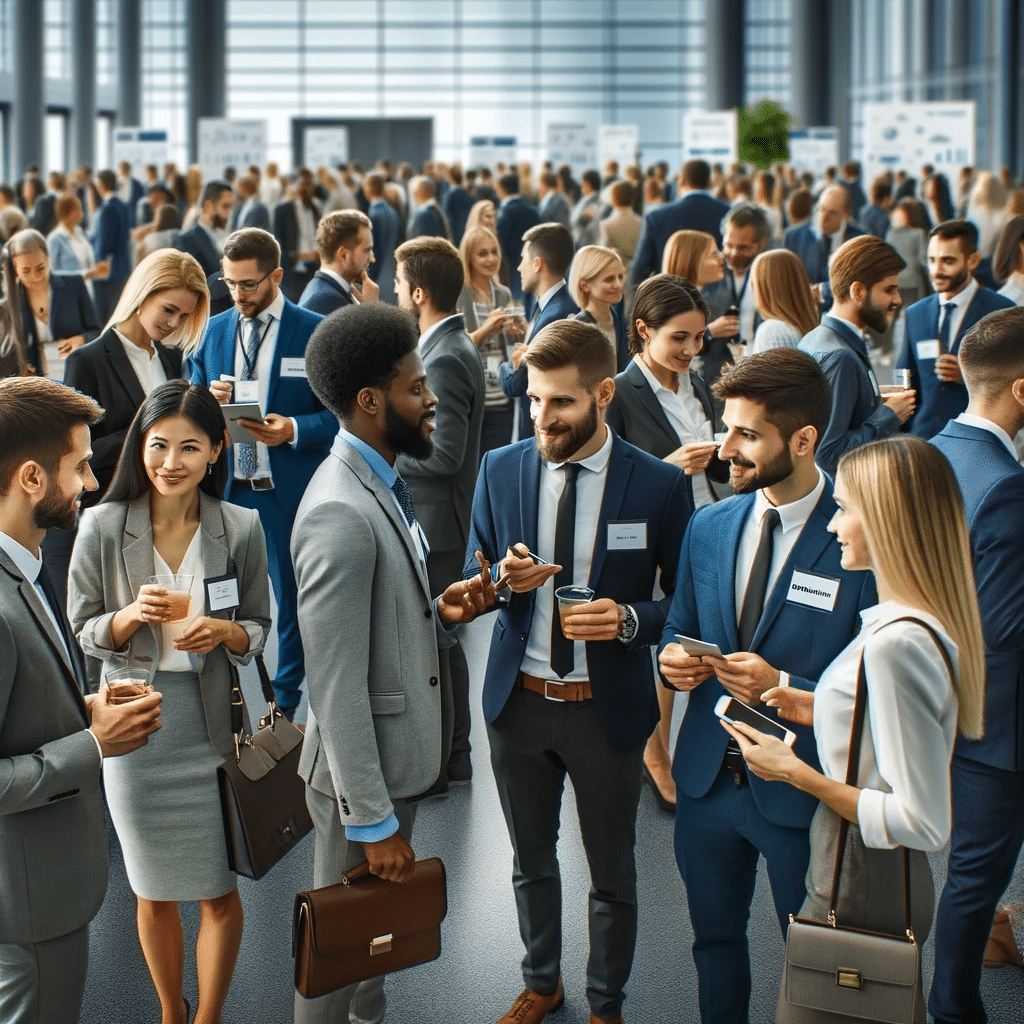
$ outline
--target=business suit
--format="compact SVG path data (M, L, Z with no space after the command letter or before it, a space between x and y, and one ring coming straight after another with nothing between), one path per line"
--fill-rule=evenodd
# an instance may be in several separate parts
M828 426L816 449L816 462L833 480L840 457L847 452L875 440L893 435L899 431L901 424L898 416L883 403L871 365L865 342L847 324L832 316L825 316L820 326L807 334L800 342L799 349L816 359L829 381L832 391L832 409Z
M632 211L617 210L599 222L599 244L614 249L628 272L638 244L643 222L642 218Z
M380 288L380 300L392 304L396 302L394 283L396 264L394 253L397 247L400 224L399 215L385 199L374 199L370 204L368 212L371 222L376 258L369 268L368 273L371 278Z
M1020 510L1024 501L1024 472L993 432L953 420L931 441L949 460L964 498L985 647L986 668L984 738L972 742L958 735L952 763L952 835L946 883L938 904L935 933L936 970L929 1001L929 1011L940 1024L986 1020L980 990L982 961L997 904L1011 879L1024 839L1024 553L1020 540Z
M325 317L337 309L354 304L354 299L350 290L346 289L333 277L322 270L318 270L303 291L297 304L301 308L308 309Z
M81 264L70 242L70 234L59 224L47 237L47 245L51 266L51 274L81 275L93 265L91 261L86 267ZM75 235L84 241L89 242L79 225L74 230Z
M638 631L629 646L618 640L587 642L585 660L593 698L580 703L553 703L516 685L534 620L537 591L516 594L496 613L482 695L496 781L515 856L513 882L526 954L523 964L525 986L544 995L554 992L559 977L561 949L561 899L556 850L559 814L566 773L574 786L581 833L591 869L590 930L587 995L592 1012L602 1018L619 1014L632 961L636 930L635 819L639 801L643 747L659 716L649 647L659 639L669 598L650 600L656 580L671 595L682 533L693 507L682 471L640 451L612 434L587 585L595 591L595 599L608 598L634 608ZM521 542L536 552L539 534L552 524L539 522L542 462L534 440L529 439L484 455L474 501L471 533L464 578L473 572L475 548L496 564L511 545ZM628 521L644 521L644 541L632 547L608 550L609 525Z
M750 287L749 270L746 285L742 291L737 287L736 276L726 263L722 279L704 286L700 291L709 308L709 324L725 314L727 309L733 306L739 309L741 300L746 294L746 288ZM701 354L702 364L702 374L709 385L715 383L721 376L723 366L733 360L728 346L731 339L723 337L712 337L710 333ZM762 321L761 313L755 309L753 328L755 332ZM754 340L752 336L743 340L748 344Z
M0 907L0 1017L6 1021L57 1024L79 1019L88 962L88 926L103 902L108 876L107 835L99 781L101 758L95 739L87 733L89 718L83 698L85 668L63 608L54 600L51 610L61 624L64 637L55 628L38 591L5 551L0 550Z
M610 307L610 312L615 335L616 368L621 371L627 366L631 358L623 312L621 304ZM598 326L596 319L589 311L584 310L573 315L571 319Z
M564 193L555 190L547 193L538 205L538 213L541 223L556 222L562 225L568 230L572 230L572 206Z
M597 243L601 208L600 193L594 192L580 198L572 210L572 230L577 249Z
M703 231L712 236L720 248L722 241L721 225L731 208L729 204L702 191L689 191L677 200L651 210L645 217L629 274L628 288L631 293L650 275L660 272L664 250L669 238L675 231L686 229Z
M509 271L509 286L514 299L521 301L524 295L518 268L521 258L523 243L523 235L531 228L542 222L536 208L517 194L503 200L498 207L496 226L496 234Z
M832 249L830 237L821 238L808 222L786 230L783 241L783 247L792 251L799 257L804 266L811 284L821 284L822 304L823 308L828 308L832 301L829 273L829 264L831 256L845 242L865 233L858 225L848 222L837 245Z
M93 249L96 262L110 259L110 269L107 278L93 280L93 292L97 314L101 323L106 323L111 316L132 268L130 235L131 219L127 206L115 195L108 195L96 211L92 227Z
M459 245L463 236L469 212L476 201L464 187L452 185L442 200L442 208L451 230L453 244Z
M131 226L135 227L137 222L136 215L138 204L146 195L146 188L139 180L133 177L118 180L118 195L126 205L129 212Z
M518 369L514 369L510 361L501 364L499 371L499 382L504 393L510 397L520 399L519 428L520 439L532 436L533 426L530 414L530 401L526 394L528 382L528 368L524 361L520 362ZM568 318L579 312L579 308L569 293L567 286L563 283L550 299L543 309L539 311L527 338L527 344L545 327L555 321Z
M60 275L51 273L49 282L50 304L48 323L52 337L56 342L82 334L87 342L96 338L100 331L94 307L83 278L77 275ZM39 342L35 317L29 305L26 291L19 281L18 288L22 309L22 321L25 331L25 349L26 361L40 369L44 364L44 356Z
M233 212L229 228L230 232L245 228L260 228L267 231L271 231L271 222L270 213L267 207L256 198L251 203L247 201L239 205Z
M309 648L307 680L310 713L299 766L316 832L313 884L317 887L339 883L343 872L366 859L362 845L346 837L345 827L375 826L396 814L406 841L411 838L412 816L406 801L429 788L442 770L450 696L447 677L448 636L438 627L426 571L392 494L353 445L336 435L330 453L311 479L297 514L291 547L299 591L299 624ZM347 1021L359 1001L361 1019L383 1020L383 977L313 1000L296 997L296 1023Z
M966 385L941 380L935 375L935 358L922 359L918 357L918 343L938 339L940 318L944 301L940 295L932 294L908 307L905 315L906 341L897 364L898 368L910 370L911 388L917 391L917 407L906 425L909 432L927 440L939 433L947 423L966 410L969 401ZM958 352L963 338L973 326L987 314L1013 305L1012 300L980 286L964 312L956 335L948 351L955 356Z
M191 228L179 234L176 248L193 256L199 263L205 276L209 276L221 268L221 252L208 231L202 224L196 222Z
M303 260L300 265L297 261L299 249L299 227L296 207L298 200L281 202L274 208L272 222L272 231L281 246L281 264L284 269L284 281L282 287L291 301L296 302L318 266L317 260ZM307 208L313 214L314 226L319 223L320 215L319 208L314 204Z
M53 229L57 223L55 208L57 197L55 192L47 192L39 196L34 205L30 221L30 226L41 233L45 238Z
M83 508L96 504L107 490L123 445L125 433L146 396L118 335L112 328L93 341L69 354L65 366L65 383L95 399L105 411L104 417L91 427L93 456L90 463L99 485L98 489L83 496ZM169 381L181 377L181 349L166 347L155 340L152 344Z
M255 490L234 478L234 451L229 451L229 478L224 499L258 510L267 540L270 574L278 607L278 637L280 647L275 689L281 708L291 709L297 704L303 673L303 651L296 618L295 582L289 548L291 529L302 494L325 454L337 427L335 418L313 394L304 372L305 347L321 316L299 308L285 298L270 366L264 414L275 413L295 419L297 432L293 442L268 447L270 469L274 486L269 490ZM235 376L240 314L235 307L210 320L203 343L193 358L192 382L208 386L223 373ZM282 374L282 363L287 359L291 367L303 366Z
M440 206L435 200L429 200L418 208L412 218L408 235L409 239L421 236L439 237L451 240L451 232Z
M785 935L789 913L797 913L806 896L804 878L810 855L809 828L818 800L784 783L766 782L747 772L747 785L737 785L723 764L729 737L714 718L713 707L726 691L714 675L692 689L677 740L672 774L677 786L676 856L684 882L695 936L694 959L698 974L701 1017L705 1024L746 1021L750 989L746 928L760 854L765 855L780 927ZM819 676L859 630L859 612L878 601L872 575L842 570L840 548L826 528L836 509L828 480L764 602L764 607L749 647L772 667L790 673L790 685L812 691ZM718 645L725 655L739 650L735 582L739 543L756 495L738 495L697 511L683 540L679 575L660 646L675 642L676 633ZM787 601L791 583L797 570L840 581L831 613ZM813 729L799 728L794 751L815 768L818 763Z
M480 458L480 445L484 408L485 384L479 353L465 331L463 315L457 314L441 324L420 349L429 387L437 397L436 423L432 438L434 449L430 457L421 461L400 455L395 466L409 485L417 518L426 535L430 550L427 560L427 572L432 596L437 597L460 576L469 535L472 502ZM454 708L452 760L468 760L470 748L469 672L462 646L454 645L449 652Z

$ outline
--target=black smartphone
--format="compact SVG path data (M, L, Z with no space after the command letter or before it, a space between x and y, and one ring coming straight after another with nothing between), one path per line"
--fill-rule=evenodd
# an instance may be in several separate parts
M720 698L715 707L714 712L718 717L731 724L739 721L763 733L774 736L790 746L795 742L796 734L782 725L777 721L759 712L731 696L725 695Z

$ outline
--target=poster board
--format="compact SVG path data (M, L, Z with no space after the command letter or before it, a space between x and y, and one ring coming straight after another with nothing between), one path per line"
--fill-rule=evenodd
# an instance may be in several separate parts
M599 169L602 173L607 162L613 160L618 162L620 170L635 163L639 146L639 128L634 123L624 125L600 125L598 136L598 153Z
M894 171L901 169L916 177L922 164L931 164L953 182L960 167L974 165L976 158L976 104L972 101L924 102L865 103L863 107L862 160L865 181L870 182L886 170Z
M469 168L487 168L493 170L497 164L502 163L509 167L515 167L518 155L517 144L517 136L472 136L469 143Z
M808 171L814 174L819 181L827 167L836 167L839 162L839 136L838 129L831 127L810 127L791 130L789 134L789 163L800 172Z
M306 127L304 131L303 164L314 172L319 167L325 167L334 171L340 163L348 163L349 139L348 128L341 126L334 127Z
M162 175L164 165L169 158L169 143L168 134L165 129L151 129L135 127L127 127L114 129L112 144L112 155L115 166L122 161L127 161L131 166L133 176L140 180L145 180L144 169L149 164L157 165Z
M719 162L727 172L729 165L738 160L738 125L737 110L729 110L712 112L688 110L683 113L683 161L701 159L712 165Z
M198 161L201 166L204 182L221 178L226 166L233 166L241 172L246 167L253 164L263 167L267 164L267 122L263 120L235 120L223 118L200 118L198 128Z
M546 124L546 158L551 161L553 169L557 170L560 166L568 164L576 176L586 169L598 170L598 127L591 123L578 123L556 122Z

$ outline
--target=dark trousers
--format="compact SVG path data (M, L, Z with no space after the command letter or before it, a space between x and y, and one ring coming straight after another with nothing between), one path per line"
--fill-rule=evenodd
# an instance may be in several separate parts
M485 407L483 421L480 450L481 459L486 452L509 445L511 441L515 414L515 405L512 401L504 406L497 406Z
M590 948L587 969L587 999L593 1013L602 1019L619 1015L633 959L637 925L635 826L641 786L643 745L624 751L610 744L592 701L558 703L517 687L513 689L501 714L488 727L492 765L514 855L513 880L521 937L526 949L522 964L525 986L542 994L553 994L561 970L561 881L556 849L564 785L567 774L574 790L581 834L590 870L589 925Z
M754 893L759 855L765 856L775 907L784 937L788 926L788 914L798 912L806 897L805 878L810 856L809 829L776 825L765 818L756 805L748 783L737 787L730 772L722 771L706 795L693 800L678 787L674 852L685 885L694 938L693 955L698 977L699 1004L702 1024L747 1024L751 982L747 929L750 907Z
M988 1018L981 999L980 984L984 953L997 906L1011 878L1024 841L1024 771L1006 771L955 755L952 761L952 832L947 877L938 905L935 929L935 971L927 1009L938 1024L983 1024Z
M89 926L86 925L70 933L45 941L22 945L0 944L0 1019L7 1024L65 1024L79 1020L84 995L88 963L89 939Z
M277 671L273 684L279 707L294 708L299 702L301 685L304 675L304 655L297 617L297 588L290 552L290 539L293 522L292 512L283 509L275 490L257 491L235 482L231 490L231 502L257 511L266 536L269 573L277 605L278 660Z

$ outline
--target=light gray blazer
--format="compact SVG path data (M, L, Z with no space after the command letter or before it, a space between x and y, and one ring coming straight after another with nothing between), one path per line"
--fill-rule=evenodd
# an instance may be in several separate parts
M95 739L87 733L88 718L83 698L59 636L36 589L0 549L0 943L26 944L48 940L81 928L97 914L107 888L108 866L106 826L99 784L101 758Z
M155 667L159 661L158 627L143 623L121 650L114 650L109 626L115 613L134 601L140 588L155 571L148 492L135 501L105 503L83 511L71 560L68 594L70 618L85 653L104 661L104 670L137 664ZM239 580L240 608L210 613L205 607L201 613L236 621L249 634L250 646L245 656L237 656L219 644L209 655L196 655L209 738L215 749L227 758L234 750L230 724L230 662L245 664L262 651L271 622L265 537L256 511L235 506L200 492L200 526L205 580L236 572Z
M426 535L432 552L465 551L469 536L472 505L480 459L480 442L485 400L485 382L479 353L465 331L463 318L460 314L448 321L443 330L431 336L420 353L427 373L427 384L437 397L436 428L432 435L434 450L429 458L421 461L404 456L398 456L396 468L409 484L417 517Z
M454 641L439 627L431 602L428 580L413 540L392 495L361 455L339 435L306 489L293 526L291 548L298 588L298 620L303 641L310 714L298 772L311 788L336 799L343 825L363 826L381 823L394 811L393 800L411 797L427 790L438 777L450 743L451 699L447 649Z

